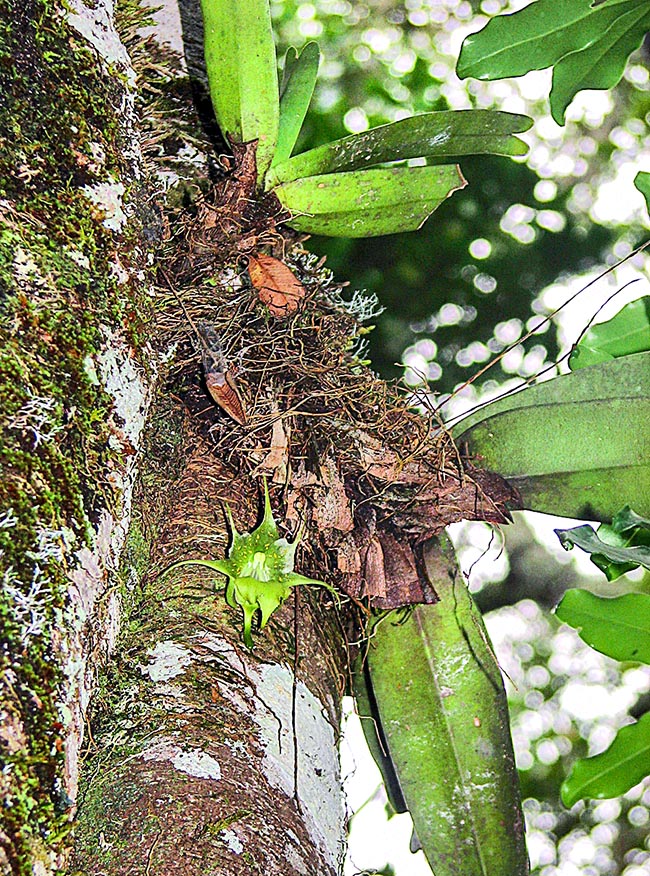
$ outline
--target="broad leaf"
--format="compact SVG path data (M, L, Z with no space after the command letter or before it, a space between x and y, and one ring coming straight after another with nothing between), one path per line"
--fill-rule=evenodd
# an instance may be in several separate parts
M650 516L650 461L648 451L650 423L650 353L639 353L592 366L521 390L489 403L454 426L452 433L457 443L481 466L502 474L519 490L525 508L571 517L611 521L625 500L643 515Z
M602 527L596 532L591 525L585 524L575 528L555 531L562 545L569 551L574 545L591 554L592 561L605 572L609 580L613 580L633 568L640 566L650 569L650 540L646 529L640 530L641 536L635 539L634 530L626 535L619 534L609 526Z
M628 56L640 46L646 33L650 28L650 11L646 0L638 0L629 11L619 15L599 37L588 45L563 57L555 66L550 101L552 116L559 125L564 124L565 110L578 92L587 89L611 89L620 81L626 66ZM621 3L620 8L626 8L630 4ZM608 12L616 7L607 7L603 12Z
M622 728L607 751L590 758L578 760L574 765L570 774L561 786L561 797L565 806L571 807L579 800L592 798L599 799L615 797L625 793L650 773L650 713L645 713L636 723Z
M628 55L638 47L650 25L650 13L646 0L606 0L598 5L588 0L565 0L564 4L552 0L537 0L518 12L493 18L481 32L467 36L462 47L457 66L458 75L463 78L495 79L520 76L530 71L555 66L550 100L553 117L559 124L563 124L565 109L579 90L610 88L617 84L623 73Z
M278 132L279 104L277 67L268 0L202 0L206 67L212 104L222 133L240 142L258 140L257 155L258 176L261 180L269 166L276 146Z
M526 116L488 110L463 110L425 113L346 137L300 154L281 164L276 164L269 176L269 185L313 175L366 168L382 163L426 156L430 163L448 163L463 155L481 154L522 155L527 152L527 145L514 135L529 130L533 121Z
M469 414L453 427L455 437L489 417L500 413L538 405L552 405L567 402L577 402L598 399L614 399L620 397L644 399L649 395L648 388L650 381L650 352L644 352L601 363L588 369L583 369L532 385L523 385L520 389L488 402L477 410Z
M467 37L462 46L456 69L460 78L472 77L486 80L521 76L532 70L544 69L555 64L565 55L583 48L599 37L603 32L621 13L621 5L626 9L638 5L637 0L630 0L613 8L605 4L597 9L592 8L591 0L572 0L559 3L555 0L537 0L516 13L492 18L482 30Z
M631 354L650 350L650 296L645 296L626 305L610 320L593 326L582 336L569 357L569 365L572 370L578 369Z
M318 45L313 41L304 46L300 53L293 47L289 48L286 54L283 81L280 100L280 110L278 140L272 164L278 164L289 159L296 143L313 94L317 78L320 56Z
M451 194L466 184L457 165L447 165L436 167L409 167L401 166L307 177L280 185L273 190L285 208L293 214L288 224L301 231L332 236L353 237L366 237L414 230L420 227L429 215Z
M646 202L646 209L650 215L650 173L646 172L640 172L635 176L634 183L635 187L643 194Z
M448 546L443 550L425 549L426 574L440 602L415 607L400 623L395 611L375 624L364 655L368 701L374 701L376 719L363 721L366 735L383 731L383 751L392 763L402 794L392 794L399 809L402 796L413 818L414 828L435 876L529 876L522 819L503 682L480 613L476 610L461 574L454 568L453 553Z
M585 590L569 589L565 594L556 609L556 614L559 619L577 629L580 636L588 645L602 653L617 660L650 663L650 595L639 593L631 593L613 598L602 598Z

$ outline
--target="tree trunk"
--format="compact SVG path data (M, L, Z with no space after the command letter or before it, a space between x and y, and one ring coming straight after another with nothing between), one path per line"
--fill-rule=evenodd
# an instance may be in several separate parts
M158 574L179 553L196 547L198 556L224 552L226 544L221 500L229 498L236 520L254 526L259 502L255 487L237 479L237 460L225 465L160 378L171 350L192 331L175 299L176 323L155 327L150 250L166 236L160 210L160 183L205 176L207 163L187 85L174 54L138 34L147 21L135 5L119 9L117 31L110 2L66 10L36 1L12 8L6 19L6 57L10 71L5 90L13 99L2 120L15 139L3 159L4 312L2 325L3 461L1 524L3 573L2 773L3 819L0 831L0 872L50 874L70 866L71 822L76 819L72 869L83 873L198 872L334 873L343 852L344 824L337 751L340 699L346 683L346 651L339 618L310 592L296 593L272 621L253 654L242 645L239 612L227 607L207 576ZM213 424L216 410L203 390L194 387ZM197 379L201 360L190 351L189 373ZM172 240L165 253L172 262L184 243ZM177 127L167 121L170 103L179 117Z
M446 524L462 518L502 520L508 485L463 467L446 434L408 409L409 402L370 373L361 360L362 321L372 316L374 303L355 293L351 298L279 222L284 217L273 198L255 199L254 146L233 146L234 158L218 162L195 113L190 84L174 51L142 35L145 15L129 0L119 9L117 30L110 0L58 8L47 0L29 0L6 16L6 93L14 100L2 121L10 134L2 160L3 302L0 356L3 428L0 545L2 552L2 681L0 873L103 873L333 874L341 868L345 828L337 750L340 702L350 677L347 641L358 637L365 604L383 607L436 599L421 571L420 544ZM241 612L222 598L223 577L193 569L166 570L179 559L222 560L228 552L223 502L227 502L238 531L251 532L259 518L262 474L269 478L275 519L290 542L304 522L310 532L298 552L296 569L345 593L341 604L321 587L297 587L248 650L241 640ZM295 273L297 298L251 285L244 259L262 251ZM184 7L183 32L194 32L193 15Z

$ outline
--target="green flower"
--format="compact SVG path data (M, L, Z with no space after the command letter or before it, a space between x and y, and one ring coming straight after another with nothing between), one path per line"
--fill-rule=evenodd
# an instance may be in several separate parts
M286 538L280 538L277 526L272 514L267 484L264 480L265 495L264 516L259 526L250 533L238 533L229 509L227 509L228 520L232 534L232 542L227 559L220 560L188 560L173 564L170 569L186 565L201 565L228 576L225 594L230 607L241 607L244 621L243 632L244 641L248 648L253 648L251 629L253 617L259 611L259 630L263 629L274 611L281 606L290 594L292 587L304 584L312 584L326 587L335 593L329 584L294 573L295 552L304 530L300 529L293 542L289 543Z

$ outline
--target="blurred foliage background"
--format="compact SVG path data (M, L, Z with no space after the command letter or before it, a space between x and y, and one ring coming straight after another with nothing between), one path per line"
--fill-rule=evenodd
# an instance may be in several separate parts
M323 56L317 90L297 151L421 111L490 107L529 114L537 121L528 139L532 147L527 161L485 157L465 159L461 166L470 186L453 196L415 233L360 241L312 238L308 246L327 255L331 269L345 272L354 285L379 294L386 309L371 337L371 361L384 376L402 375L399 363L405 350L424 338L424 357L430 364L427 375L436 391L447 392L518 337L550 311L541 294L554 281L621 258L640 242L644 234L642 201L631 188L623 196L634 202L634 209L622 218L603 215L597 202L599 188L649 146L645 117L650 108L650 88L644 56L631 66L615 94L593 92L571 111L572 122L562 129L551 120L546 99L551 78L544 72L498 83L460 82L453 70L463 37L507 6L497 0L470 3L457 0L376 0L370 3L341 0L273 0L272 7L282 58L287 47L317 39ZM518 362L512 357L491 380L522 372L526 377L539 369L541 356L554 359L558 347L552 331L526 341Z
M490 108L526 113L535 119L526 160L480 157L461 161L469 186L446 201L417 233L357 241L312 238L306 245L328 258L328 265L354 288L376 293L385 309L369 338L372 366L385 377L400 377L406 386L424 388L435 406L476 374L497 354L508 351L493 367L458 394L456 403L468 408L481 394L519 383L553 364L618 288L647 274L646 256L640 253L595 283L571 305L554 314L581 287L627 256L649 236L644 202L631 183L638 169L650 170L650 86L647 45L630 59L623 81L613 92L585 92L574 101L563 129L550 118L547 98L551 78L546 71L500 82L460 81L453 71L463 36L482 27L489 16L521 7L525 2L438 0L271 0L280 58L288 46L318 40L323 56L315 98L297 151L418 112L445 109ZM549 613L568 586L602 587L605 579L579 557L562 553L551 530L557 521L523 514L517 524L496 535L480 524L459 525L453 534L477 601L485 613L498 657L508 679L514 741L524 794L531 860L536 876L638 876L650 874L650 784L646 781L620 799L562 809L558 788L574 758L606 749L617 728L650 706L650 675L647 668L619 664L594 652ZM378 872L412 876L428 871L425 864L405 851L401 866L375 841L363 851L352 833L348 873ZM633 575L617 581L617 592L649 589L647 576ZM643 279L625 299L648 293ZM623 302L620 298L597 318L611 315Z

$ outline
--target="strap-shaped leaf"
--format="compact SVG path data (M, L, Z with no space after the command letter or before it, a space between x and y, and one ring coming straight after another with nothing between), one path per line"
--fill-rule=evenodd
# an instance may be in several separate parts
M430 163L448 163L464 155L482 154L523 155L527 150L526 144L514 135L529 130L533 120L523 115L487 110L461 110L425 113L346 137L300 154L281 164L276 164L269 176L269 185L313 175L367 168L381 163L426 156Z
M640 172L635 176L634 183L635 187L643 194L646 202L646 208L649 214L650 212L650 173L646 172Z
M565 56L555 65L550 100L551 112L556 122L562 126L566 109L578 92L587 89L612 89L621 79L627 62L628 56L640 46L646 33L650 28L650 10L646 1L636 3L625 14L620 14L598 38L584 47ZM608 7L602 11L609 12L613 7ZM621 3L622 10L629 5Z
M523 386L520 390L489 402L475 412L471 413L454 426L453 433L456 438L488 418L504 412L539 405L546 405L623 397L643 399L649 395L650 373L650 352L643 352L596 364L587 369L582 369L530 386Z
M292 217L288 224L301 231L332 236L351 237L366 237L414 230L420 227L429 215L453 192L464 187L466 182L456 165L434 167L409 167L401 166L323 175L304 178L280 185L274 191L284 207L291 211Z
M602 598L585 590L569 589L564 595L556 610L557 618L577 629L580 636L588 645L606 655L618 660L650 663L650 594L632 593L613 598Z
M593 798L597 799L610 798L623 794L650 773L650 713L645 713L637 723L621 728L608 750L591 758L578 760L574 765L570 774L561 786L561 797L565 806L572 807L578 800Z
M257 157L258 174L261 179L268 168L275 150L278 132L279 106L277 67L268 0L202 0L206 65L211 98L216 117L222 132L240 142L258 140Z
M529 873L516 773L510 737L507 704L503 684L480 613L475 607L460 573L454 567L453 551L448 544L441 550L430 545L425 555L427 575L440 600L436 605L418 605L401 624L393 613L377 623L370 638L366 657L377 724L364 720L364 731L384 730L385 752L391 759L405 801L413 819L416 835L436 876L525 876Z
M496 16L482 30L467 37L462 46L456 70L460 78L472 77L485 80L520 76L532 70L544 69L555 64L568 53L580 50L595 40L619 17L627 10L640 5L646 0L626 0L613 4L605 2L594 9L591 0L536 0L514 14Z
M575 370L631 354L650 350L650 296L645 296L626 305L611 319L605 322L596 324L583 335L569 357L569 367Z
M289 159L296 143L313 94L317 78L320 56L318 45L314 42L307 43L299 54L294 47L289 48L286 54L283 80L280 101L280 112L278 138L273 164L277 164Z

